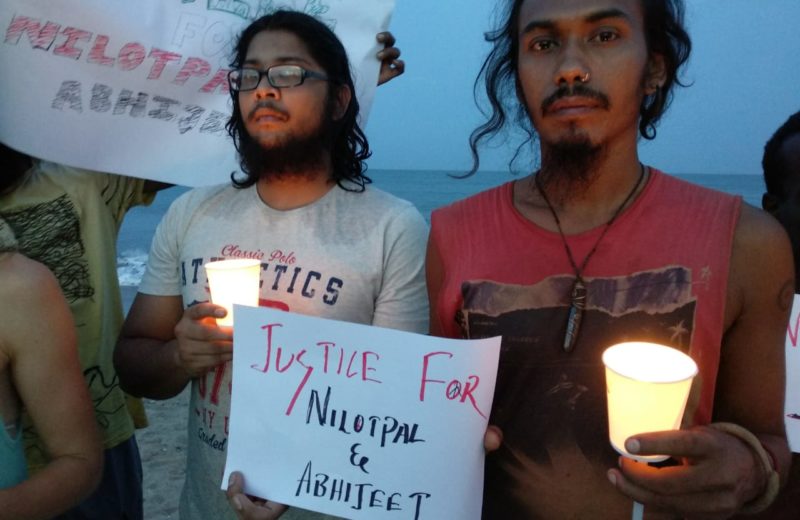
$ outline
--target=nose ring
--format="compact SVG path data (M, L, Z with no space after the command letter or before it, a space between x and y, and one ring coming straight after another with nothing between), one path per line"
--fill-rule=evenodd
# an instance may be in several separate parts
M584 75L578 78L581 83L586 83L589 81L590 77L590 73L588 72L587 71Z

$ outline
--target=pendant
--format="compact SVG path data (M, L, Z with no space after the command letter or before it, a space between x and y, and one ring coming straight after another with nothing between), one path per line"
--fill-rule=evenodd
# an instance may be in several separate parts
M569 354L574 348L576 344L585 307L587 293L585 285L581 277L577 277L571 293L571 300L563 346L563 350Z

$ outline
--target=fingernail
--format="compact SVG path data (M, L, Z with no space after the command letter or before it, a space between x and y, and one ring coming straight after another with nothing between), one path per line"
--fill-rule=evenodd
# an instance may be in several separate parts
M640 450L640 445L639 440L631 438L633 439L628 439L625 444L626 450L631 453L636 454L638 454Z
M223 309L216 309L214 313L215 316L220 318L225 317L226 313L227 312Z
M606 473L609 480L612 485L616 486L616 475L612 472L610 471Z
M236 496L233 498L234 508L238 511L242 511L243 509L243 507L238 496Z

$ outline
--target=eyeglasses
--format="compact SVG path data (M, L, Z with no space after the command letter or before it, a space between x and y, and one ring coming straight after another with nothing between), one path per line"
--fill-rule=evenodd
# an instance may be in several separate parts
M232 70L228 73L228 78L229 86L232 91L248 91L256 89L260 82L262 77L266 76L269 85L275 88L286 88L295 87L303 84L306 78L313 78L327 81L329 78L323 74L316 72L307 70L302 67L295 65L275 65L265 70L261 70L250 67L244 67Z

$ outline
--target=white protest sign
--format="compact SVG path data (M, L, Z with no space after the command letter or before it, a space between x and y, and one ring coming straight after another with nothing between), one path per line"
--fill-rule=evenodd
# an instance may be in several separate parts
M295 506L353 519L480 519L482 503L484 458L483 439L492 403L501 338L464 341L447 339L304 316L266 308L236 306L230 429L223 489L232 471L240 471L245 475L246 493Z
M791 451L800 453L800 347L798 343L800 339L800 295L795 295L786 337L786 383L785 416L786 429Z
M230 172L240 169L234 148L225 128L232 107L226 78L234 46L241 30L251 21L278 8L292 8L315 16L333 28L347 49L355 79L364 125L381 67L375 55L380 49L375 35L388 27L395 0L136 0L3 0L0 4L0 113L0 142L40 158L84 168L191 186L229 182Z

